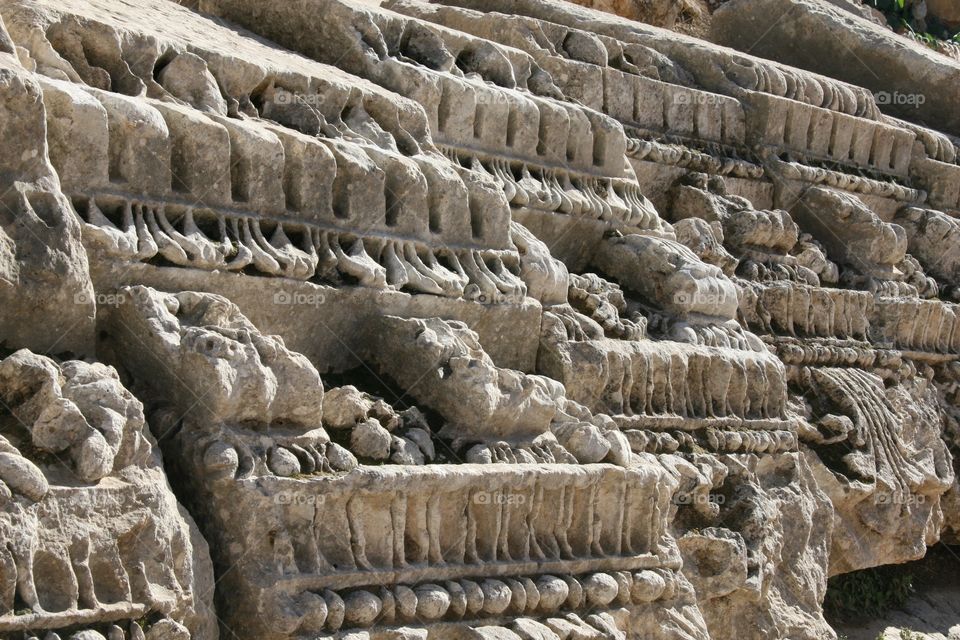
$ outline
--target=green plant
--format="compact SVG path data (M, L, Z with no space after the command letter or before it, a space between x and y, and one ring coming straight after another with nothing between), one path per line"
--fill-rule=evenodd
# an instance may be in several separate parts
M926 32L921 33L914 30L910 23L905 19L901 19L901 23L905 30L907 35L916 41L936 50L937 46L940 41L936 36L930 33Z
M870 569L844 574L830 579L824 601L824 609L830 615L838 619L851 619L880 616L891 610L902 607L913 591L913 576L893 566Z
M894 18L898 21L901 19L908 19L910 11L905 0L872 0L874 7Z
M960 44L960 33L952 34L944 28L934 28L932 32L918 32L914 26L913 12L912 5L917 3L916 0L872 0L872 5L877 9L885 14L890 27L904 35L935 49L940 41L946 41Z

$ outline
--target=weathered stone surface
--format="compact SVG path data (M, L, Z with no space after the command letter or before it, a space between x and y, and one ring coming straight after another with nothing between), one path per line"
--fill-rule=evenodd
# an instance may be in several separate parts
M955 3L951 3L945 0L926 0L927 10L930 16L938 20L951 29L956 29L960 24L960 10Z
M724 321L732 319L736 313L737 297L733 285L717 267L703 263L686 247L672 241L646 236L635 235L610 240L607 249L597 257L597 267L666 312L683 319L714 318ZM644 274L657 273L653 279Z
M0 320L0 340L9 349L24 347L39 351L85 353L93 348L95 302L86 255L80 242L80 224L60 188L58 177L50 162L46 137L45 106L40 84L9 55L0 53L0 118L3 138L8 148L0 165L0 302L5 310Z
M391 448L392 436L376 419L371 419L358 424L353 430L351 436L351 449L361 456L381 460L389 457Z
M105 638L95 630L111 628L107 638L122 637L149 616L147 637L167 638L217 637L217 625L212 608L213 573L206 545L191 518L185 514L170 489L155 441L146 426L141 403L122 386L114 368L80 361L59 362L21 349L0 362L0 493L0 535L5 542L0 558L0 621L4 635L72 633L71 638ZM163 629L179 629L173 636Z
M837 573L922 557L932 532L943 528L940 498L955 482L951 458L941 437L936 418L936 395L929 378L908 370L899 384L885 391L879 377L856 371L825 368L802 374L806 381L797 380L798 388L817 388L820 399L811 401L814 417L820 416L809 436L804 438L819 456L812 464L818 485L831 497L835 508L835 522L830 571ZM825 393L835 385L854 390L855 403L844 409L826 400ZM876 438L877 424L888 424L888 441L882 445ZM844 451L840 465L832 461L831 451Z
M383 321L380 341L374 347L373 358L382 359L380 365L385 373L405 387L421 402L441 413L453 429L464 430L463 436L474 435L469 429L475 424L483 424L482 433L505 440L523 441L546 433L556 412L555 401L562 392L562 388L549 379L497 368L483 350L475 334L464 325L440 320L424 320L416 321L388 318ZM469 398L480 392L475 404L468 404ZM416 361L416 357L423 358L422 364Z
M960 121L955 110L960 64L924 46L898 35L870 21L843 11L822 0L778 0L774 2L757 2L750 0L735 0L725 3L714 15L711 38L716 42L863 86L873 91L882 111L919 124L928 124L955 135L960 135Z
M804 42L806 71L589 8L547 0L296 0L127 0L8 0L0 4L0 125L10 148L0 166L10 203L0 247L3 358L0 369L0 637L195 640L225 636L263 640L631 639L690 640L833 638L820 608L830 575L919 558L934 542L960 540L960 494L954 457L960 450L960 268L956 251L960 168L949 91L898 121L874 91L950 67L906 46L880 86L851 75L843 56L817 43L828 34L883 61L895 36L860 22L846 2L731 2L716 12L716 32L739 42L767 17L783 18L763 55L782 57ZM642 4L644 21L669 23L682 3Z

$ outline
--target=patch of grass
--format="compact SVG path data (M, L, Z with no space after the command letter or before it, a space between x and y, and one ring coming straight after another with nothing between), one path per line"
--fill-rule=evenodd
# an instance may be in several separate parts
M906 22L905 25L909 30L912 38L932 48L935 48L938 40L933 34L927 33L919 33L913 30Z
M881 616L888 612L902 607L913 592L913 575L896 566L886 566L854 572L833 577L829 580L824 602L824 610L830 616L839 620L853 620L868 617L873 618Z

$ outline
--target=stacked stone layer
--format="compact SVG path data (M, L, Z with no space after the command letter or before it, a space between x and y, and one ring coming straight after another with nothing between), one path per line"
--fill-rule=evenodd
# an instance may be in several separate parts
M0 160L0 539L0 635L18 640L319 639L818 639L836 637L821 614L828 576L923 557L927 546L960 533L955 463L960 367L960 145L946 97L913 114L887 108L876 85L837 73L829 61L791 59L780 46L765 45L764 58L572 5L548 0L391 0L383 4L345 0L57 0L1 0L0 7L0 125L8 149ZM783 1L783 42L801 25L826 23L881 60L890 53L869 25L812 0ZM713 38L738 47L772 9L734 0L715 14ZM950 64L911 52L949 78Z

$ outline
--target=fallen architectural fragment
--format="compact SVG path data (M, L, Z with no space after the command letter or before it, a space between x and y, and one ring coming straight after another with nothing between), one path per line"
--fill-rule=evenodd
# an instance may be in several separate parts
M116 371L106 365L72 361L60 363L23 349L0 361L0 399L5 409L0 428L0 527L4 541L0 554L0 631L7 638L19 632L45 637L102 637L94 634L104 630L109 638L183 638L216 636L217 625L211 605L215 581L204 541L191 518L180 509L165 477L156 444L146 429L142 404L121 385Z

